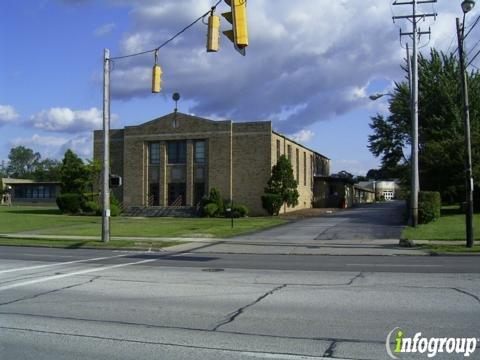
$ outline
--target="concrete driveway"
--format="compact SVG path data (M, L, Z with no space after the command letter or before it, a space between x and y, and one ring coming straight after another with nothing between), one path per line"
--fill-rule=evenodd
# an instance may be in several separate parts
M425 252L419 250L400 248L398 245L404 222L405 203L400 201L393 201L374 204L364 205L320 217L312 217L299 220L264 231L220 241L194 251L197 252L244 253L260 254L301 254L324 255L425 255Z

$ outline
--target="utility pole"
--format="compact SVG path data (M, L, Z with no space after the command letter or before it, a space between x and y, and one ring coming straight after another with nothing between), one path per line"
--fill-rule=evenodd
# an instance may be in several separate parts
M109 49L104 49L104 78L103 101L103 158L102 181L102 187L101 191L102 195L102 242L109 242L110 236L110 189L109 185L110 179L110 155L109 151L110 145L109 139L110 123L110 54Z
M465 55L464 45L465 17L464 18L463 24L460 24L460 19L456 18L457 35L458 39L458 45L460 68L463 102L463 112L465 131L465 149L466 157L465 164L466 186L466 206L465 210L466 220L466 245L468 248L472 248L474 244L473 231L473 188L472 165L471 140L470 127L469 100Z
M399 2L395 0L393 4L397 6L402 5L412 5L412 14L408 15L394 16L393 21L400 19L406 19L412 23L412 32L403 32L400 29L400 37L409 36L412 40L413 57L412 62L411 94L412 134L411 161L412 165L411 174L411 207L410 211L411 221L411 225L415 228L418 224L418 204L419 182L418 149L418 41L422 35L430 35L432 31L421 31L418 26L418 22L423 19L430 17L436 18L437 13L417 13L417 5L437 2L437 0L415 0L403 2Z

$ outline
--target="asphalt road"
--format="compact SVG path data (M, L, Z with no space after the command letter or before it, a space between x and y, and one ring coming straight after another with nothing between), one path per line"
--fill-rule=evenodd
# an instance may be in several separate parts
M386 359L385 340L388 332L399 326L410 336L419 331L428 336L480 337L480 278L478 262L474 257L357 257L216 255L211 257L200 254L136 253L106 251L21 248L0 247L0 359L303 359ZM448 359L463 358L450 355L438 358Z
M404 217L405 203L401 201L393 201L361 206L337 212L326 216L305 218L263 231L238 237L193 251L204 253L269 254L354 255L424 255L425 251L400 248L399 241L404 225Z
M273 242L280 242L294 239L299 241L344 240L350 241L357 244L359 240L367 239L371 240L378 239L394 239L398 240L404 225L404 220L405 202L401 201L392 201L365 205L334 213L326 216L306 218L305 219L257 233L239 237L239 239L264 240L269 240Z

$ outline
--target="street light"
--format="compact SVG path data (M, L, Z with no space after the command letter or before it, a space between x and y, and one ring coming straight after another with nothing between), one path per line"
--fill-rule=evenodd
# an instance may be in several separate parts
M472 248L474 244L473 223L473 188L472 165L471 140L470 129L469 98L468 93L467 76L464 45L465 39L465 22L466 14L474 8L476 2L473 0L464 0L461 5L464 14L462 24L458 17L456 20L460 68L463 102L463 112L465 131L465 149L466 157L465 161L466 204L465 210L466 220L466 245L468 248Z
M464 13L465 14L469 12L473 9L475 5L475 1L473 0L464 0L461 5L462 9Z
M375 101L387 95L392 96L392 94L388 93L376 93L374 94L373 94L369 96L370 100Z

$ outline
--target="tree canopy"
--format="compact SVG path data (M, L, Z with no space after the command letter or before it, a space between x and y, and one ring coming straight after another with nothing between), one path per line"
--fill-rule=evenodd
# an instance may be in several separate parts
M420 55L419 60L419 166L421 190L440 191L446 201L456 201L462 198L465 186L465 148L462 98L459 63L454 54L445 54L432 49L428 56ZM373 134L369 136L369 150L377 157L381 157L382 165L379 172L386 177L399 178L408 184L409 180L411 134L410 90L407 79L396 84L389 105L390 114L386 116L378 114L370 119ZM477 70L468 73L471 127L473 174L477 184L480 179L480 76Z
M299 194L297 190L297 183L294 178L292 166L290 162L285 155L282 155L272 169L272 174L265 189L265 193L272 194L276 194L281 196L284 203L292 207L298 205Z
M18 146L11 149L8 156L9 162L7 168L7 172L10 177L19 178L25 178L29 179L33 178L33 173L35 168L40 160L41 156L38 152L35 152L31 149L27 148L23 146Z
M84 163L82 159L75 154L72 150L68 149L65 153L62 163L60 171L62 186L62 193L71 193L82 194L87 191L88 186L90 179L90 173L88 167Z

